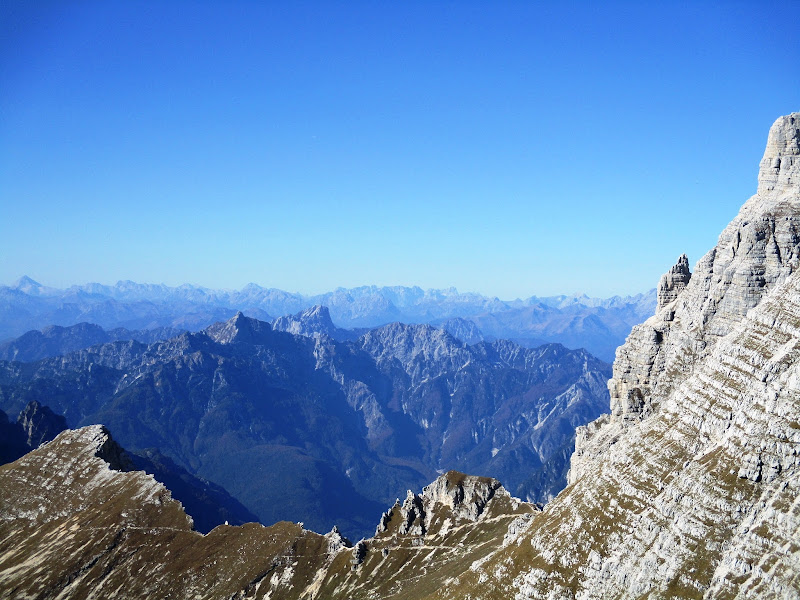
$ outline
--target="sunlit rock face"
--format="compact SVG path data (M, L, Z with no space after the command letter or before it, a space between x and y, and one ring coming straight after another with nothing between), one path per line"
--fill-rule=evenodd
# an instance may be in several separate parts
M690 276L685 256L662 278L656 314L640 326L634 327L625 345L618 349L613 379L610 385L612 418L625 421L645 417L693 370L693 366L712 351L718 339L728 334L739 321L768 294L797 269L800 252L800 198L798 194L800 167L797 132L800 119L797 114L779 118L771 129L759 174L758 193L747 201L737 216L721 234L717 246L700 259Z
M800 250L800 190L798 174L799 113L778 119L772 127L760 170L758 190L721 234L717 246L700 259L690 274L684 256L661 280L656 314L633 330L624 346L618 349L611 382L611 414L579 429L569 477L570 486L530 524L519 552L503 550L479 571L484 584L463 576L450 592L472 583L480 589L472 598L494 597L498 589L515 598L624 598L641 596L703 598L796 598L800 592L800 517L797 507L800 477L800 279L797 269Z

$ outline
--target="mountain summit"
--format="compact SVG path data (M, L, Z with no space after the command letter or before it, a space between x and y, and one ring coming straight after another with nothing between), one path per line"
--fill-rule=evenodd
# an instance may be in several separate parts
M272 323L273 329L307 337L317 337L324 335L340 341L352 340L358 337L356 332L340 328L333 324L328 306L315 305L309 308L292 315L280 317Z
M580 598L680 597L685 598L797 598L800 593L800 515L797 510L800 487L800 191L799 166L800 113L779 118L772 127L760 171L758 193L749 199L690 275L683 256L661 281L657 313L633 331L617 354L610 383L611 413L578 430L568 487L530 525L519 548L506 548L436 596L441 598L470 597Z

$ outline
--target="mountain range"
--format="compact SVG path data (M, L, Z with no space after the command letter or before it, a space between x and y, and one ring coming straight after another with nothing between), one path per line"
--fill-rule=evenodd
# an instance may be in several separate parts
M0 349L7 355L31 361L0 361L0 409L14 415L32 400L40 400L74 427L104 422L127 449L139 454L152 448L192 475L221 486L266 524L282 519L302 521L319 531L337 525L348 535L364 536L374 528L373 515L404 490L418 488L441 472L455 468L503 478L513 491L533 501L547 501L564 487L575 427L596 418L607 404L610 367L583 350L569 350L555 343L530 350L508 341L480 342L471 346L430 325L388 324L359 335L334 327L327 308L315 307L271 324L238 314L228 321L147 344L131 339L135 333L117 330L112 336L130 339L97 344L112 333L86 324L28 333Z
M175 287L121 281L112 286L93 283L61 289L46 287L26 276L10 286L0 286L0 341L54 325L68 326L84 322L96 324L108 329L150 330L163 327L184 330L197 331L241 312L251 317L266 321L306 310L316 305L328 307L333 321L342 329L372 328L392 322L439 325L456 318L472 321L482 340L509 339L531 348L546 343L561 343L570 348L584 348L609 363L632 326L641 322L651 313L655 304L655 290L634 296L597 299L580 295L537 298L533 296L525 300L504 301L472 293L460 293L456 290L423 290L418 287L385 287L367 286L308 296L250 284L238 291L214 290L187 284Z
M493 600L658 598L791 600L800 594L800 112L774 122L759 170L758 189L720 236L717 244L691 268L684 254L659 282L655 314L632 330L613 365L608 413L577 429L567 487L543 507L514 499L496 479L446 471L421 490L394 501L378 520L374 535L351 545L336 528L323 536L295 523L217 527L205 536L192 531L192 522L162 484L125 466L124 452L100 424L66 432L0 470L0 590L14 596L75 598L112 596L124 590L125 597L335 599ZM402 345L385 352L379 335L360 342L386 361L403 356ZM235 343L240 327L231 321L206 332L207 337ZM421 382L429 372L420 363L405 375ZM255 340L265 327L254 323L244 337ZM5 363L7 370L22 369L22 363Z

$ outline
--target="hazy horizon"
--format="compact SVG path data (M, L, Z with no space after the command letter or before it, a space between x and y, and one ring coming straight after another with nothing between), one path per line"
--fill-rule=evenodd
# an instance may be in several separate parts
M545 295L533 293L523 297L510 298L471 290L463 290L455 286L427 288L415 285L385 285L366 284L347 287L341 286L318 291L306 292L262 285L257 282L250 282L238 288L215 288L188 282L173 285L161 282L145 281L135 281L128 279L123 279L108 283L96 281L76 282L62 286L54 286L25 274L9 282L0 282L0 286L14 287L24 280L29 279L42 287L57 290L65 290L75 287L79 288L91 285L100 285L112 288L120 284L129 283L148 286L165 286L172 289L188 286L203 290L227 292L240 292L249 286L254 285L266 290L277 290L306 297L320 296L341 290L350 290L368 288L393 288L420 289L424 292L454 292L460 294L475 294L488 298L495 298L505 302L512 302L518 300L526 300L532 297L542 298L559 297L586 297L592 299L607 299L615 297L633 297L647 294L656 290L655 286L630 294L613 294L609 296L592 296L580 290Z

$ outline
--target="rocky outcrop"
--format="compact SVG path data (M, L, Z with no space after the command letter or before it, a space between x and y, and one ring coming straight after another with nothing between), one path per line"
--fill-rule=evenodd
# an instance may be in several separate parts
M760 164L758 184L758 195L764 195L787 192L792 195L797 188L800 181L800 128L798 124L800 113L794 113L778 119L771 129L765 153Z
M676 264L666 273L662 277L659 283L657 295L657 308L661 308L666 305L672 303L685 288L691 277L687 255L683 254L679 258Z
M61 415L55 414L49 407L45 406L34 400L29 403L18 416L17 422L23 430L26 438L26 443L30 449L36 448L43 443L50 441L67 428L66 419Z
M450 471L423 488L422 493L417 494L409 490L402 504L398 500L393 508L383 515L376 531L376 537L387 530L394 514L400 514L400 525L398 531L401 535L421 536L430 535L435 531L441 533L441 521L438 528L434 528L435 520L445 509L448 521L445 527L466 522L474 523L479 520L489 502L497 493L506 498L512 498L496 479L464 475L456 471ZM518 504L519 500L511 500Z
M611 382L611 414L579 429L568 487L526 528L521 548L505 548L487 560L475 574L466 574L436 596L444 598L463 597L468 589L471 598L621 598L646 597L717 598L796 598L800 592L800 518L796 509L800 488L800 274L797 270L800 251L800 187L797 173L799 113L778 119L771 129L756 193L721 235L717 246L698 262L691 277L681 262L662 281L663 294L655 315L634 330L618 353ZM686 284L681 291L674 283L677 278Z

